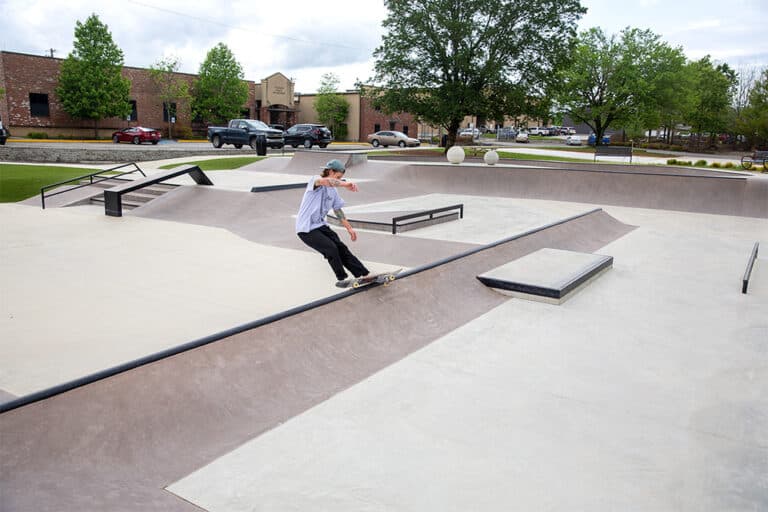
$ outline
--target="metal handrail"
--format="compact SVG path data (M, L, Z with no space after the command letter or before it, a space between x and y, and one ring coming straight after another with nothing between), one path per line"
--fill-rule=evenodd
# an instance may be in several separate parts
M52 197L56 195L92 185L104 181L121 177L138 171L142 176L146 177L146 175L134 161L130 163L124 164L108 169L98 171L94 173L77 177L41 187L41 201L42 209L45 209L45 190L57 187L73 182L78 182L84 179L89 179L89 183L83 184L50 194L46 197ZM110 172L128 166L134 166L135 169L123 172L94 181L94 177L106 172Z

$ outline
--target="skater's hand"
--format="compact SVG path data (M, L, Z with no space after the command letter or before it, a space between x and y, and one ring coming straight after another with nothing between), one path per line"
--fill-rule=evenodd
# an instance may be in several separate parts
M352 241L354 241L353 242L357 240L357 235L353 228L352 227L348 227L347 229Z
M358 188L356 184L351 182L347 182L348 186L347 188L352 192L357 192L358 190Z

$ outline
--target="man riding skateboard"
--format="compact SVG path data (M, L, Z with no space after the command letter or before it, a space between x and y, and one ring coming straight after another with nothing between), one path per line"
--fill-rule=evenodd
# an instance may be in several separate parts
M357 192L358 188L355 184L342 179L345 173L345 167L339 160L333 159L326 164L320 176L313 176L308 182L296 219L296 233L305 244L317 251L325 257L337 278L336 286L345 287L349 285L347 269L362 282L372 277L368 269L352 253L328 224L325 218L331 209L348 232L352 241L356 241L357 234L348 221L342 209L345 203L338 193L336 188L346 188L352 192Z

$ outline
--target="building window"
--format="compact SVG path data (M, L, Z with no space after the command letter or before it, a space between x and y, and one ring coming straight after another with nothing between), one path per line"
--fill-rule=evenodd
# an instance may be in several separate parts
M406 135L408 135L408 127L407 125L403 125L403 127L402 132Z
M48 94L31 93L29 94L30 106L30 112L32 117L49 117L49 109Z
M176 114L176 103L169 103L163 102L163 122L168 122L172 116L175 120Z
M396 122L394 121L390 121L389 124L389 129L393 131L396 129Z
M374 123L374 132L378 132L382 130L381 129L380 124L376 123L375 125Z
M131 112L128 117L127 121L137 121L138 117L137 110L137 104L136 100L129 100L129 102L131 106Z

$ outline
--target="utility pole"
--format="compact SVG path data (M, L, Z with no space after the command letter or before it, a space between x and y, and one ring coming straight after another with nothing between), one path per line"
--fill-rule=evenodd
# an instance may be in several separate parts
M48 50L50 53L50 57L53 58L54 58L54 53L58 50L51 48Z

